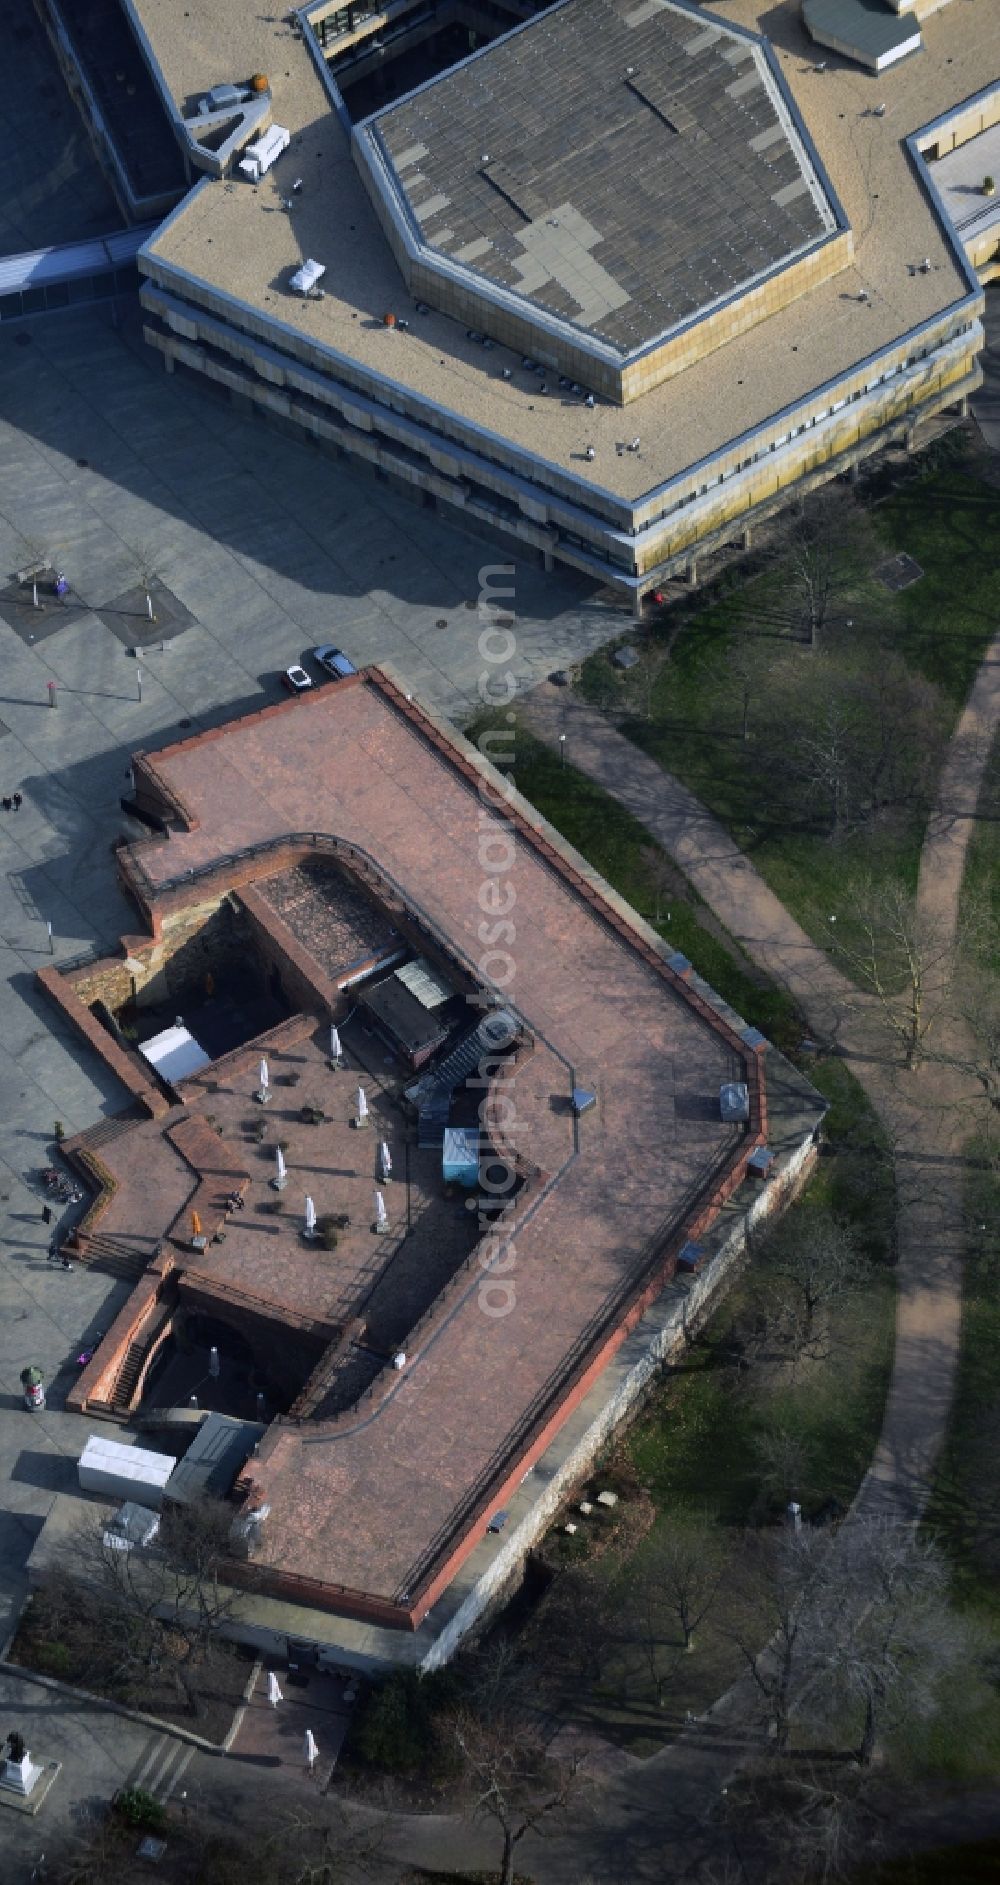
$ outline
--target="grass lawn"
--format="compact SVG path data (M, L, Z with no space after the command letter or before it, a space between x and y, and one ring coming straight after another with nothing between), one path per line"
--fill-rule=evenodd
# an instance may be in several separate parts
M805 1030L790 999L760 974L731 937L717 924L679 871L672 870L641 823L602 789L572 767L561 765L558 756L519 725L513 747L517 757L512 779L520 791L657 930L663 938L690 958L696 970L749 1022L758 1027L785 1052L797 1046ZM471 727L469 737L475 740L477 727Z
M855 1221L873 1262L867 1287L832 1311L829 1357L806 1365L796 1378L738 1386L734 1369L725 1362L728 1335L749 1300L747 1280L739 1281L718 1308L684 1362L664 1373L637 1422L618 1444L607 1470L594 1472L594 1487L617 1483L622 1489L624 1545L602 1550L591 1519L571 1541L556 1532L549 1543L556 1559L601 1586L613 1623L607 1655L594 1677L577 1672L560 1695L560 1712L645 1756L681 1726L687 1710L699 1713L742 1671L738 1653L724 1632L725 1604L698 1632L693 1653L679 1656L680 1638L668 1629L654 1645L619 1620L643 1611L644 1592L657 1588L659 1555L667 1533L689 1524L731 1571L739 1565L743 1528L775 1516L774 1498L762 1490L758 1438L779 1426L796 1437L805 1463L799 1494L807 1517L832 1502L848 1505L869 1463L882 1417L893 1348L896 1291L888 1258L892 1181L879 1130L860 1089L840 1063L829 1062L814 1069L816 1082L831 1100L830 1127L836 1155L822 1160L794 1212L805 1236L813 1212ZM645 1505L647 1519L637 1540L626 1524L629 1498ZM548 1624L544 1602L527 1637L543 1651ZM588 1535L599 1542L593 1558L586 1557ZM655 1675L670 1674L658 1698Z
M815 652L789 633L781 563L697 606L670 611L648 631L641 668L620 676L602 651L584 663L579 686L585 697L624 716L621 728L635 743L684 781L727 826L780 898L817 940L829 942L831 914L844 924L851 882L861 876L896 877L915 887L920 848L939 758L995 624L995 572L1000 562L1000 491L979 476L973 449L957 445L939 466L914 477L869 515L874 538L831 611L831 626ZM837 831L833 775L878 779L886 803L875 822L846 819ZM925 574L894 596L872 574L881 556L900 550L916 559ZM905 734L894 759L899 785L890 794L877 771L888 727ZM744 695L750 704L743 738ZM831 723L831 699L840 720Z
M902 1857L852 1875L853 1885L994 1885L1000 1874L1000 1840L987 1840L956 1846L939 1848Z
M980 955L981 967L994 977L1000 976L1000 737L994 741L981 788L977 819L968 850L962 892L964 913L972 916L988 916L988 940Z
M954 1564L957 1592L991 1622L1000 1641L1000 1332L1000 1174L981 1164L970 1171L967 1210L968 1234L965 1267L960 1366L946 1445L938 1469L926 1523L943 1542Z

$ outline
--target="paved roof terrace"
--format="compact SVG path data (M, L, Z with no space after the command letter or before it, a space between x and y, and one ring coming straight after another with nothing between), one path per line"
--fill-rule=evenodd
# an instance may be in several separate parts
M239 1051L234 1072L210 1067L181 1086L185 1104L160 1118L136 1124L101 1153L118 1187L100 1218L100 1235L149 1254L167 1230L184 1275L258 1300L276 1310L341 1328L363 1317L368 1342L379 1356L391 1353L467 1255L477 1231L470 1214L442 1199L440 1153L418 1149L399 1107L404 1070L355 1024L345 1032L346 1066L334 1074L328 1064L328 1027L301 1029L301 1038L268 1050L271 1099L265 1108L254 1103L260 1053ZM303 1236L305 1196L312 1195L319 1220L330 1214L344 1220L334 1252ZM190 1250L190 1210L196 1202L207 1233L225 1220L225 1241ZM382 1186L391 1218L388 1234L373 1235L375 1185ZM364 1083L372 1124L364 1132L353 1130L357 1082ZM287 1186L280 1196L272 1189L278 1140L286 1144ZM378 1174L380 1143L390 1146L394 1178L385 1184ZM211 1128L193 1138L175 1127L192 1118ZM326 1117L316 1125L301 1118L303 1105L315 1105ZM237 1189L244 1206L225 1218L226 1200ZM197 1172L189 1161L191 1156L205 1160Z
M497 779L456 735L437 727L376 670L143 757L142 768L189 827L125 852L123 865L146 909L183 896L186 876L226 868L231 857L295 833L325 834L371 857L417 920L483 981L493 976L519 1011L534 1045L490 1099L491 1136L526 1175L508 1224L486 1252L499 1265L460 1272L409 1349L405 1370L385 1369L367 1401L335 1418L273 1426L252 1469L254 1494L271 1505L262 1549L278 1590L335 1608L412 1624L420 1620L485 1528L485 1521L541 1450L670 1273L677 1249L740 1179L763 1120L760 1060L733 1026L667 965L632 917L600 890L527 806L511 805L509 825L484 808L484 778ZM251 1281L271 1263L268 1239L239 1229L217 1260ZM750 1129L722 1124L718 1088L743 1069L756 1097ZM318 1310L337 1312L336 1262L308 1253ZM359 1157L337 1112L329 1185L339 1195L342 1165ZM482 928L498 885L511 924L491 937ZM569 1096L578 1083L596 1090L597 1106L577 1120ZM283 1289L280 1262L267 1287Z
M274 88L274 117L294 131L292 147L258 187L210 182L200 186L148 246L153 266L158 258L373 372L536 458L550 462L584 486L634 501L960 300L969 290L949 242L904 148L903 138L986 85L1000 66L994 7L952 5L922 22L925 50L878 79L833 58L821 72L792 0L776 8L759 0L722 0L716 17L758 30L766 20L780 66L853 229L852 266L632 404L629 418L617 407L584 408L577 397L539 395L539 384L505 348L486 350L466 338L464 327L437 312L413 319L408 333L383 329L385 311L412 312L408 297L307 47L286 28L240 13L241 66L269 71ZM185 20L182 0L138 0L139 11L176 97L219 81L233 70L233 0L207 0L194 21ZM307 255L326 262L324 302L300 300L285 293L286 277ZM640 452L616 457L615 444L631 429L642 437ZM304 180L289 214L279 208L293 178ZM926 256L929 272L911 272Z

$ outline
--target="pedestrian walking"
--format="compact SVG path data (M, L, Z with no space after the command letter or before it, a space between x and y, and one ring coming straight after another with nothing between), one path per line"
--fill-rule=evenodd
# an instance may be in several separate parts
M23 795L18 791L13 794L12 799L12 805L15 812L19 811L23 802Z
M312 1774L319 1754L319 1748L311 1730L306 1729L304 1739L304 1756L308 1772Z
M53 1214L51 1207L47 1204L42 1207L42 1222L47 1225L52 1222Z
M271 1670L268 1674L267 1687L267 1697L270 1707L275 1708L284 1698L275 1673Z

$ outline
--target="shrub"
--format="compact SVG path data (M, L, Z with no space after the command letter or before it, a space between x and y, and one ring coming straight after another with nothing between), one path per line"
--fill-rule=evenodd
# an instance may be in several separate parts
M166 1824L166 1810L147 1790L137 1786L131 1786L119 1790L114 1797L113 1806L115 1814L129 1826L137 1830L157 1832Z
M338 1220L331 1215L325 1215L317 1220L317 1233L324 1249L331 1252L336 1249L339 1239L339 1227Z
M69 1650L65 1644L59 1641L43 1639L35 1644L33 1650L33 1665L41 1673L56 1677L68 1676L73 1668L73 1659Z
M307 1103L302 1106L300 1113L300 1118L303 1123L317 1125L323 1122L325 1118L324 1112L314 1104Z
M422 1773L441 1772L445 1757L436 1729L438 1718L455 1702L459 1681L453 1672L445 1670L423 1677L412 1671L398 1672L370 1692L360 1711L354 1745L362 1759L387 1771L402 1772L419 1767Z
M64 1125L59 1119L54 1122L54 1138L57 1143L63 1141L66 1135Z

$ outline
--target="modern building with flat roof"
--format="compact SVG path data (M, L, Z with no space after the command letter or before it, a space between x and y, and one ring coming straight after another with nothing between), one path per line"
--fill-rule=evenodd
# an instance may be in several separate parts
M730 543L749 545L754 528L799 495L891 443L915 446L936 414L961 410L981 376L983 285L1000 266L1000 220L989 184L1000 115L1000 47L991 6L900 7L889 0L810 0L781 12L781 34L768 41L765 0L562 0L542 11L530 0L321 0L283 18L234 12L234 0L204 0L193 19L179 0L120 0L121 10L177 141L191 187L140 252L145 335L170 370L198 374L323 449L355 456L420 498L609 586L635 605L669 578L697 579L698 557ZM941 166L957 146L972 180L949 187ZM817 58L832 31L840 51ZM38 0L51 13L73 0Z
M255 1575L238 1628L251 1641L313 1640L338 1658L374 1665L440 1662L518 1575L525 1555L664 1356L680 1350L744 1245L748 1225L780 1206L808 1170L824 1109L822 1098L623 903L468 742L418 708L382 671L371 671L135 758L136 803L169 833L119 850L121 877L142 925L109 957L40 972L40 984L131 1090L133 1109L84 1133L68 1149L95 1195L73 1239L78 1258L130 1275L135 1288L69 1396L81 1414L119 1420L185 1417L189 1403L267 1428L236 1476L233 1517L246 1523ZM405 960L409 1000L428 1004L435 1049L416 1074L407 1042L392 1050L371 995L393 991ZM191 1074L160 1076L137 1046L166 1014L177 1016L207 1054ZM456 1184L446 1173L449 1127L476 1145L476 1171ZM339 1029L343 1063L331 1062L331 1023ZM306 1197L314 1203L318 1236L305 1223Z

